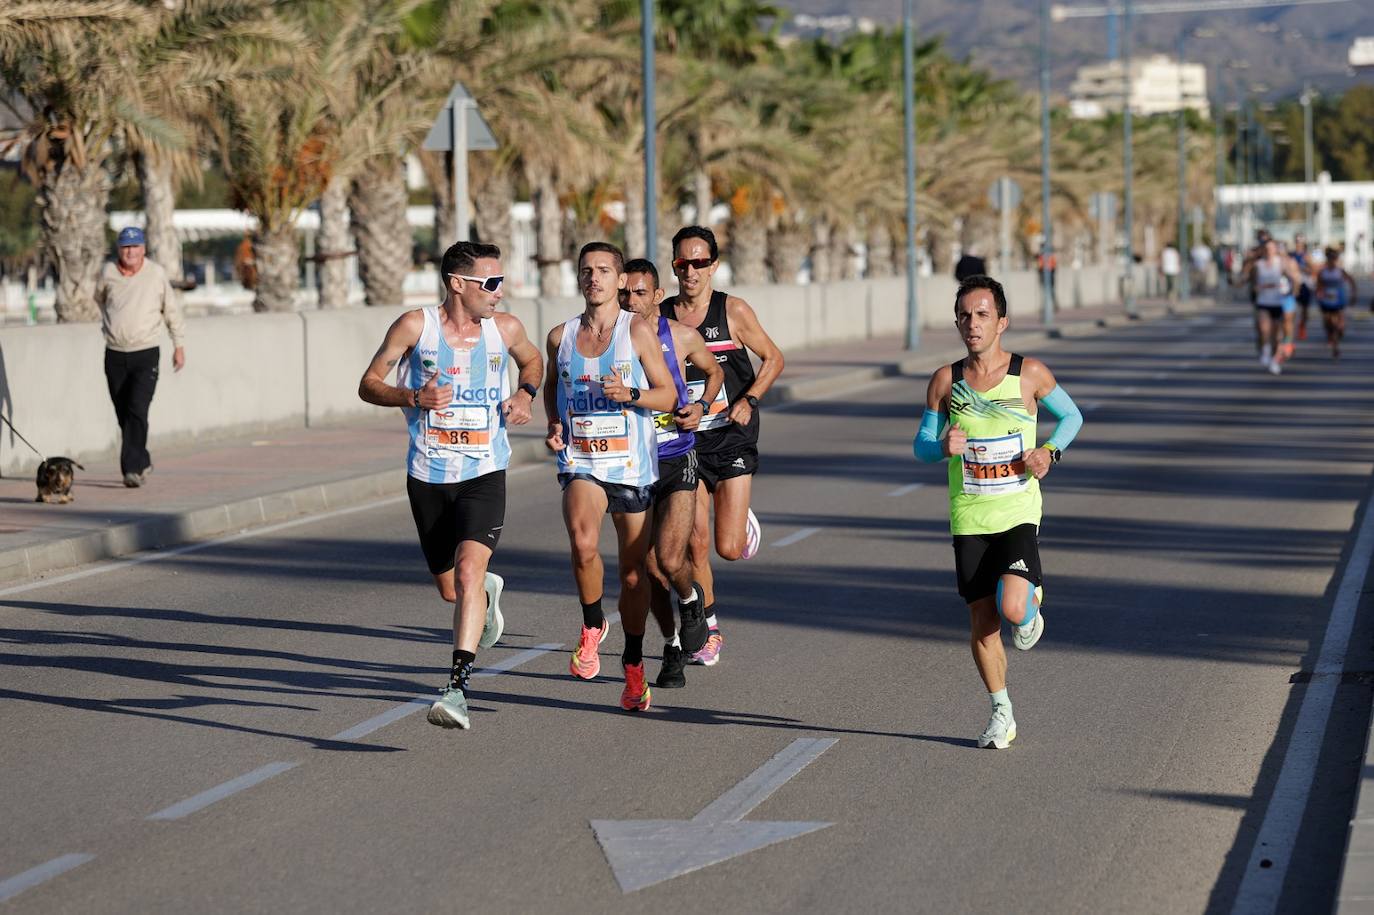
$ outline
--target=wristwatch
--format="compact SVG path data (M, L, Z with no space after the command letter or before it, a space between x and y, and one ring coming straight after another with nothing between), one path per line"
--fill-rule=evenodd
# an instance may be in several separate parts
M421 390L417 388L412 390L412 406L416 408L420 407L420 396Z
M632 403L636 402L640 399L641 393L640 389L636 387L630 387L630 402Z
M757 408L759 403L759 399L755 396L746 394L744 399L750 404L751 408Z
M537 399L538 393L537 387L529 383L523 383L519 385L519 390L526 392L532 399Z
M695 401L695 403L701 405L703 409L703 415L710 412L710 403L704 398Z
M1050 459L1052 464L1057 464L1060 460L1062 455L1062 451L1050 444L1040 446L1049 452Z

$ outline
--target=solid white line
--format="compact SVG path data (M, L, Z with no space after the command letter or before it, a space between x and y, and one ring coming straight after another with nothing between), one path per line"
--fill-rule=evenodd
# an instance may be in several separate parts
M206 541L202 541L133 558L109 562L83 570L0 590L0 598L39 588L84 578L128 567L162 560L250 538L269 534L307 524L407 501L408 496L400 495L311 515L252 529ZM539 469L543 465L526 465L507 472L508 477Z
M80 853L74 853L61 856L0 882L0 902L4 902L31 888L93 859L95 855Z
M771 546L775 548L789 546L809 537L822 529L818 527L807 527L798 530L789 535L774 542Z
M1136 387L1132 386L1125 389L1119 393L1124 396L1128 396L1136 394L1138 390Z
M1098 409L1101 405L1101 403L1097 401L1089 401L1080 406L1080 410L1083 412L1089 412Z
M1304 695L1279 774L1232 909L1236 913L1272 912L1276 910L1315 773L1322 742L1340 678L1320 675L1343 672L1348 645L1374 547L1374 505L1368 505L1341 579L1311 681L1304 688Z
M364 721L329 738L332 741L350 741L359 739L434 703L434 695L416 697ZM473 671L472 677L491 677L511 670L547 653L561 649L563 643L546 643L510 656L490 666Z
M918 483L907 484L892 491L887 494L890 497L900 497L923 487L927 484L918 482Z
M146 819L153 820L173 820L187 816L230 796L298 766L298 762L274 762L266 765L149 815Z

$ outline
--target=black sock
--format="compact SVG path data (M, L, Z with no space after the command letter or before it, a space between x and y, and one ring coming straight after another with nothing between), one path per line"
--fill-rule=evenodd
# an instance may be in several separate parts
M622 663L626 665L637 665L643 662L642 648L644 637L642 633L637 635L626 632L624 636L624 649L622 655Z
M467 693L468 680L471 676L473 663L475 662L475 653L455 648L452 655L452 668L450 686L459 688L466 695Z
M584 627L596 629L601 627L605 620L600 597L590 604L586 603L581 604L584 623Z

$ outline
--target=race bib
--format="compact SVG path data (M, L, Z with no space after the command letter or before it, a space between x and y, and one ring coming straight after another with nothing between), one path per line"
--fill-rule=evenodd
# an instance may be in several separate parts
M427 448L438 456L459 455L474 458L486 458L491 452L490 407L485 405L451 404L447 407L429 411L425 433Z
M725 426L730 422L728 415L729 402L726 396L724 384L721 388L700 421L697 431L707 431ZM705 387L705 380L687 382L691 400L695 402L703 398Z
M589 460L607 462L624 461L629 458L630 446L627 415L622 411L576 414L571 417L572 432L571 445L572 452Z
M654 411L653 415L656 443L660 446L677 440L682 434L674 419L674 414Z
M963 493L971 495L1000 495L1023 491L1027 488L1028 480L1026 468L1021 456L1025 450L1021 433L1013 433L1001 437L968 439L962 462L963 478Z

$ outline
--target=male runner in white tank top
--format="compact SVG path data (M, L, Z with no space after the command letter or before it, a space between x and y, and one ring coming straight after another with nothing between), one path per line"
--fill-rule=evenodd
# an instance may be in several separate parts
M411 434L407 487L423 553L442 599L453 608L453 654L450 681L428 713L429 722L445 728L468 728L467 687L477 650L495 644L504 625L498 606L503 580L486 570L505 522L505 472L510 452L505 426L528 423L542 368L542 357L516 316L495 311L503 295L499 248L494 246L462 241L446 250L440 265L448 296L438 308L407 311L392 324L361 380L358 394L366 403L405 409ZM519 367L518 388L509 392L506 355ZM396 368L398 385L385 379Z

